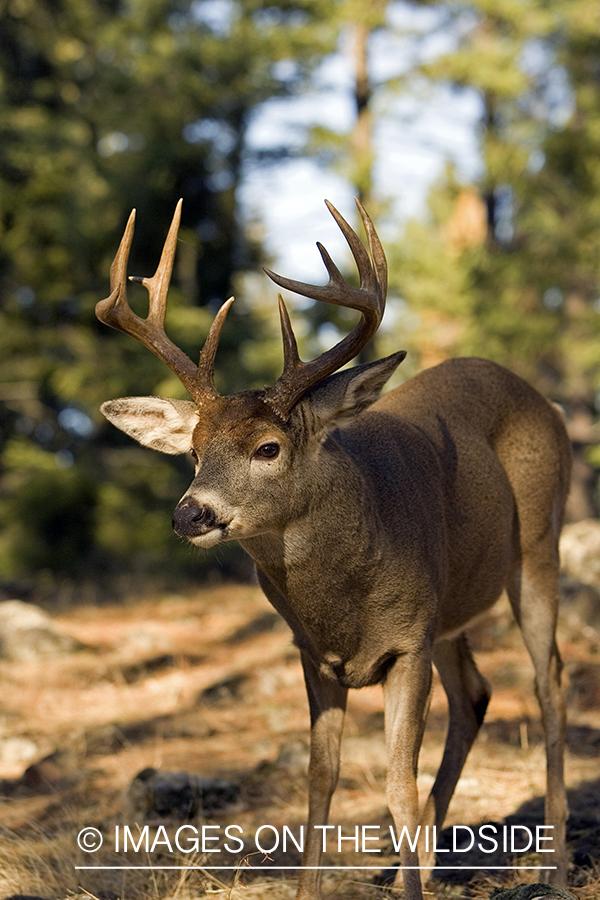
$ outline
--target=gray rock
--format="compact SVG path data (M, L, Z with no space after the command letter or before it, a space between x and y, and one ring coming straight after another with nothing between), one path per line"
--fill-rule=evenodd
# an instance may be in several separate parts
M560 547L561 565L564 572L581 583L600 588L600 520L587 519L566 525L563 529L560 541Z
M490 896L490 900L576 900L575 896L568 891L548 884L525 884L506 890L497 887Z
M16 600L0 601L0 659L20 662L55 657L82 649L83 645L60 629L48 614L36 606Z
M129 820L146 823L172 821L187 821L237 807L240 802L240 789L235 783L222 779L205 779L182 772L166 772L147 767L135 776L128 790L126 800L126 813Z
M29 738L22 736L13 736L0 739L0 766L4 767L22 764L28 764L40 754L40 747Z

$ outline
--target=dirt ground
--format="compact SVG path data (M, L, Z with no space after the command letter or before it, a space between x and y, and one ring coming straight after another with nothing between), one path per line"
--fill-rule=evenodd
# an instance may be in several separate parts
M0 898L28 895L56 900L93 896L101 900L160 900L214 896L292 900L296 873L300 855L291 836L299 837L305 817L308 714L299 658L289 632L255 586L224 586L157 598L132 598L121 606L81 606L55 618L58 625L84 645L83 650L53 659L0 664ZM541 824L545 774L541 727L532 684L532 668L506 604L502 601L471 633L478 666L493 686L491 706L451 803L447 826L518 825L533 831ZM351 693L344 738L341 777L332 808L326 865L344 866L324 873L324 894L333 898L381 898L387 894L380 874L394 862L385 797L386 768L381 689L371 688ZM583 900L600 895L600 634L582 619L576 601L562 608L559 641L570 680L567 771L572 891ZM460 868L436 871L427 888L434 898L488 897L494 885L536 881L537 870L499 871L489 866L540 865L541 856L457 851L444 857ZM219 808L193 813L187 822L140 791L148 772L129 790L135 775L149 769L225 780ZM426 796L441 758L446 722L444 691L436 684L420 762L419 791ZM173 837L183 822L189 828L180 834L206 836L204 852L177 849ZM98 829L104 845L94 853L81 850L76 839L85 827ZM122 850L126 825L140 847ZM356 826L374 842L355 847ZM437 846L447 848L452 832L446 829ZM346 839L337 853L337 836Z

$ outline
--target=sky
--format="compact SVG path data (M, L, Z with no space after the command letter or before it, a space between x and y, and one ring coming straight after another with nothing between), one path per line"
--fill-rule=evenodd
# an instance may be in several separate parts
M398 224L425 214L427 193L448 160L467 181L475 177L481 168L476 129L482 111L479 97L473 90L456 91L447 86L432 88L414 78L399 92L385 86L420 61L425 61L453 48L459 36L436 20L436 10L424 8L419 15L401 2L388 7L393 15L389 28L372 36L370 52L371 77L374 84L375 145L374 190L378 200L389 204L388 220L376 223L382 239L398 239ZM318 280L324 269L314 242L321 240L334 256L345 253L344 243L323 202L327 198L347 217L354 218L352 187L341 175L304 156L265 166L248 166L240 195L247 220L257 219L263 223L265 249L275 269L303 280ZM348 46L349 35L342 36L338 53L328 58L318 71L313 90L302 97L273 100L262 107L250 125L248 140L251 150L269 150L284 145L299 152L311 127L322 124L342 134L350 132L354 120L351 61Z

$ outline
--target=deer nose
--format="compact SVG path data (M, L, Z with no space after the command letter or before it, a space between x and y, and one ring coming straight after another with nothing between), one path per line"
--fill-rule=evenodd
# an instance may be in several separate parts
M172 524L174 530L179 536L186 537L202 534L211 529L216 523L216 514L211 508L206 506L200 507L193 503L189 503L184 505L180 505L174 509Z

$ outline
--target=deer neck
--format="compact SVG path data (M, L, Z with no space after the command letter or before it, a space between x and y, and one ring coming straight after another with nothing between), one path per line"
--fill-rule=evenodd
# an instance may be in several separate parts
M368 491L363 477L355 463L334 440L329 440L305 469L301 485L290 489L295 495L292 501L293 513L278 531L269 532L240 542L256 563L277 585L285 595L297 584L303 591L306 583L330 573L332 568L343 563L351 569L366 549L376 524L368 498Z
M327 466L319 469L319 477L303 494L305 500L299 513L281 531L263 534L240 542L256 563L262 585L269 599L294 631L296 642L316 660L322 660L333 652L336 657L350 658L358 652L362 622L361 610L381 576L382 539L380 523L373 506L365 480L352 460L340 447L327 447Z
M281 532L265 534L242 543L256 563L264 592L293 630L296 644L312 658L322 675L350 687L360 687L383 680L390 660L429 641L443 578L443 559L446 546L442 505L441 467L431 442L413 428L398 420L395 425L397 449L393 462L394 492L392 499L388 466L373 440L362 441L360 431L343 432L339 443L327 442L327 464L308 485L306 506ZM405 469L421 473L419 478L402 478ZM398 564L398 547L402 548L403 565ZM402 596L412 598L399 604Z

